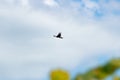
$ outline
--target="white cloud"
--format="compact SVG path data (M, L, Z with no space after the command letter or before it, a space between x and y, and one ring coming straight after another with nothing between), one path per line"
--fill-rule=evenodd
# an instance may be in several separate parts
M30 0L20 0L21 2L21 6L25 8L30 8L29 1Z
M58 3L54 0L43 0L44 4L45 4L49 6L58 6Z
M13 4L15 0L5 0L7 3L12 4Z
M5 31L0 31L2 35L0 35L1 37L0 44L0 63L2 67L4 74L0 73L1 74L6 77L14 79L15 78L21 78L22 80L28 78L32 78L36 79L41 78L48 76L50 70L56 68L60 67L65 69L72 70L82 62L86 57L90 57L96 55L102 55L102 54L98 52L107 52L112 51L117 52L116 55L120 56L118 54L120 46L120 36L113 33L109 30L108 26L114 27L115 24L120 25L118 21L119 19L118 17L114 16L109 16L103 19L103 21L96 21L87 18L83 16L78 16L77 18L71 13L67 14L69 13L63 11L55 12L54 10L52 15L49 11L40 10L40 11L30 10L19 7L16 7L18 8L1 8L0 11L0 17L2 17L2 19L0 19L1 25L0 29ZM64 39L63 40L55 39L52 36L58 32L61 31L63 35ZM23 0L22 4L27 5L29 5L28 1L24 2ZM111 53L111 55L115 55L115 53ZM111 21L111 19L115 20L117 21ZM87 6L90 7L92 6ZM110 17L112 18L107 18ZM46 30L48 31L43 31ZM105 53L108 54L110 53Z
M98 3L90 1L91 0L83 0L83 4L84 3L86 8L93 9L99 9L99 7Z
M31 0L3 0L5 1L0 0L1 4L1 7L9 7L9 8L22 7L24 9L30 9L31 8L30 5L29 1Z

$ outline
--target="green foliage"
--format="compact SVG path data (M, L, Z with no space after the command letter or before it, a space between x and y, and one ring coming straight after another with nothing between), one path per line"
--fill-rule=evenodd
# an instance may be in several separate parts
M113 80L120 80L120 77L116 76L114 76Z
M79 74L72 80L105 80L105 78L113 74L116 70L120 68L120 59L114 59L108 62L104 65L102 65L90 70L83 74ZM63 70L58 69L56 70L51 71L50 76L51 80L70 80L70 77L68 72ZM120 80L120 77L115 76L113 79L114 80Z
M102 80L106 78L108 76L112 75L116 70L120 68L120 59L114 59L110 61L106 64L102 66L101 66L96 67L98 68L92 69L88 71L84 74L80 74L76 76L75 80L89 80L94 79L101 80L102 78Z
M63 70L57 69L59 70L55 70L51 71L50 76L51 80L70 80L70 77L68 72Z

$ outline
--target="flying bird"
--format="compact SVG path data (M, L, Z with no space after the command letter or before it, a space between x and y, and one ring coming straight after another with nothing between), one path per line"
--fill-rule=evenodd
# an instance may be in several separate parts
M62 35L61 37L61 33L60 31L56 37L56 35L52 35L57 38L63 39Z

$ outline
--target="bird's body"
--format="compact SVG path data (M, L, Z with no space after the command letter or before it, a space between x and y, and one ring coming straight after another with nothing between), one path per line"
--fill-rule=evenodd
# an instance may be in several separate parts
M58 33L57 37L55 34L54 37L62 39L64 38L61 36L61 33Z

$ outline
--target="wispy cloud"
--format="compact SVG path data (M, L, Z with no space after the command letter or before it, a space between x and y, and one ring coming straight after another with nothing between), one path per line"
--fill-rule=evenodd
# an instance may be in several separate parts
M85 58L87 57L90 63L89 66L95 66L93 62L94 60L96 65L99 60L95 61L96 59L92 59L95 55L95 57L99 55L100 56L106 54L106 56L111 56L108 58L115 56L119 56L120 44L119 28L120 24L119 22L120 16L110 13L113 10L119 9L117 5L115 4L120 4L113 1L108 3L107 1L107 3L103 1L99 2L94 2L89 0L75 1L73 3L73 0L68 1L60 0L62 1L46 0L41 2L37 0L32 1L33 0L4 0L0 0L0 4L2 4L0 7L0 43L0 65L3 65L0 67L1 73L1 77L6 78L13 80L20 79L22 80L27 79L41 79L45 78L49 75L49 71L54 68L58 68L58 67L66 69L72 71L82 63L84 63ZM58 32L61 31L64 37L64 40L54 39L52 36ZM95 11L97 10L104 14L103 15L102 17L95 16ZM33 4L35 3L41 4L43 4L36 7L39 9L35 9L34 5ZM46 5L51 6L53 8L45 7ZM60 5L57 8L56 5ZM31 3L31 1L34 2L34 3Z
M45 4L49 6L58 6L57 2L54 0L43 0L44 4Z

